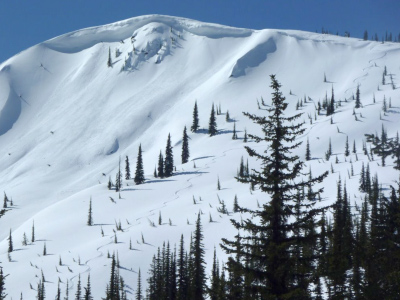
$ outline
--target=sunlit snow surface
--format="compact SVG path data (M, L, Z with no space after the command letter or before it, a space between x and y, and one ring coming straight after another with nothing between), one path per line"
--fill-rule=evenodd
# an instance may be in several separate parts
M264 114L257 109L257 100L270 104L269 74L275 73L289 104L287 115L296 114L296 102L306 96L308 102L301 108L307 129L301 140L309 138L313 160L307 163L315 176L330 169L332 164L335 172L325 180L324 205L335 201L338 176L346 182L352 205L361 203L362 194L358 191L359 173L362 162L369 162L361 150L365 133L380 133L383 123L390 137L395 135L400 123L400 89L392 89L390 74L396 87L400 87L400 45L296 31L240 29L167 16L149 15L69 33L30 48L0 64L0 186L14 202L14 206L0 220L0 262L7 275L6 288L10 298L34 299L36 286L43 270L47 298L52 299L56 294L58 278L62 281L61 288L64 295L66 280L70 281L70 295L74 294L79 273L84 287L89 272L95 300L105 296L105 286L109 279L110 261L106 253L118 253L122 274L133 299L139 267L144 279L152 257L165 240L177 246L182 233L188 246L198 212L202 212L207 262L210 269L214 245L220 261L226 261L226 256L219 248L221 237L231 238L237 233L230 223L230 218L241 219L249 216L237 214L225 215L218 212L220 198L232 212L234 195L238 195L239 205L255 208L269 200L268 196L256 190L251 193L248 185L239 183L234 179L242 156L247 159L242 138L244 132L260 134L260 128L243 116L242 111ZM119 159L124 170L125 155L129 157L134 174L138 145L142 144L146 183L137 187L132 180L125 181L121 195L107 189L109 175L114 182ZM153 173L161 149L164 154L168 133L171 133L176 169L174 176L166 179L153 178ZM190 133L190 162L182 165L180 160L182 131L185 125L190 129L195 99L198 103L201 128L197 134ZM336 101L342 101L333 117L334 124L324 115L315 117L317 101L331 96L333 86ZM373 174L378 171L381 182L385 188L399 178L390 159L384 169L377 158L370 165ZM220 134L213 137L206 135L212 103L222 108L223 115L216 116ZM349 137L350 149L356 140L358 162L355 155L344 158L345 136ZM35 221L36 241L28 246L21 246L24 231L30 240L32 221ZM356 110L358 122L353 114L356 85L360 85L362 108ZM236 122L239 140L232 140L233 122L225 122L226 110ZM86 226L90 197L93 203L94 226ZM8 262L8 235L11 228L15 251ZM328 163L324 159L330 137L334 154ZM385 116L381 110L384 97L393 104ZM118 243L114 243L115 224L120 222L124 231L116 232ZM266 146L249 141L248 145L264 152ZM249 158L249 168L259 168L260 162ZM304 142L297 153L303 160L306 148ZM387 67L386 85L382 86L383 66ZM112 56L112 68L107 67L109 48ZM349 176L351 159L355 175ZM218 176L223 189L217 190ZM42 256L45 242L48 255ZM160 212L163 225L157 225ZM58 266L60 256L64 265ZM130 239L134 250L129 250ZM337 154L339 164L334 163Z

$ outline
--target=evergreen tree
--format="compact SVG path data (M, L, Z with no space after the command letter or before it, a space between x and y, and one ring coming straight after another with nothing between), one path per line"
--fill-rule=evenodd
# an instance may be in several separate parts
M346 136L345 150L344 154L346 155L344 156L349 156L350 154L349 147L348 136Z
M56 295L55 300L61 300L61 292L60 285L60 281L59 282L58 280L57 291ZM21 294L21 300L22 298L22 292Z
M382 107L383 112L386 113L387 111L387 103L385 95L384 96Z
M332 155L332 150L331 139L329 139L329 143L327 152L325 154L325 159L328 161L329 160L331 155Z
M219 295L219 285L220 281L219 274L219 269L218 262L216 258L216 250L214 246L214 254L212 271L210 281L210 288L208 289L208 293L210 297L210 300L219 300L218 293Z
M115 181L116 192L119 192L122 186L122 180L121 165L120 167L121 163L120 162L121 160L119 159L119 167L118 171L116 175L116 183Z
M208 132L210 136L213 136L217 134L217 128L215 112L214 108L214 104L212 104L212 107L209 122L209 127Z
M206 296L206 284L205 265L204 256L205 250L204 252L203 238L202 227L200 217L200 212L196 222L196 228L194 234L192 251L193 259L192 270L191 295L190 299L197 300L204 300Z
M34 243L35 241L35 233L34 220L32 224L31 237L31 243Z
M7 294L5 292L6 288L5 287L5 281L6 275L5 277L3 273L3 269L4 268L0 267L0 300L5 300L7 296Z
M7 202L9 201L7 196L5 192L4 193L4 198L3 207L4 209L8 207Z
M335 110L335 105L334 90L332 85L331 95L330 108L330 114L334 114Z
M182 164L184 164L188 162L189 158L189 142L188 140L189 138L187 134L186 125L184 128L182 142L182 154L181 156L182 160Z
M247 143L248 139L247 135L247 131L245 127L244 133L244 137L243 142L246 143Z
M368 40L368 32L369 31L365 30L363 36L363 40L366 41Z
M144 183L145 180L143 166L142 154L141 143L139 146L137 160L136 164L136 168L134 180L135 184L139 185L140 184Z
M93 299L91 291L90 274L90 273L88 274L87 285L85 289L84 300L93 300Z
M171 144L171 140L170 133L168 136L166 149L165 151L164 170L164 175L165 177L169 177L172 176L173 170L173 163L174 165L173 158L173 152Z
M14 252L13 251L13 243L12 238L11 229L10 229L8 241L9 241L8 244L8 253Z
M158 167L157 172L158 170L158 176L161 178L165 177L164 176L164 159L162 154L160 150L160 152L158 162Z
M327 173L307 181L293 182L300 176L304 163L299 160L298 156L291 154L302 143L296 142L296 138L304 132L303 123L293 124L302 114L297 114L290 117L285 117L284 112L288 105L280 90L280 85L273 74L271 74L272 105L266 109L270 113L266 118L246 113L244 114L261 127L265 137L249 136L258 142L265 141L269 150L260 154L248 147L245 148L250 155L262 160L262 167L260 171L254 170L249 180L270 196L270 201L265 203L261 208L255 210L249 209L241 209L250 213L252 217L243 222L231 221L236 228L249 233L238 238L241 244L240 255L240 261L232 260L227 270L232 271L233 266L250 278L254 278L253 293L257 294L259 299L289 299L298 295L310 297L307 282L310 282L312 273L304 275L305 288L300 288L296 280L295 265L295 257L290 255L296 243L303 243L311 247L316 241L317 234L313 233L305 235L305 230L310 227L310 221L325 209L323 208L314 208L315 200L321 189L310 194L311 201L306 198L297 203L299 214L295 217L293 201L297 198L296 192L301 188L308 187L320 182L327 176ZM222 248L230 254L239 254L237 248L237 241L230 241L224 238ZM311 266L315 263L315 257L300 254L299 259ZM297 230L301 233L293 240L293 235ZM253 217L260 220L255 223Z
M75 295L75 300L82 300L82 295L81 284L80 273L78 276L77 289Z
M141 276L140 267L139 269L138 275L137 288L135 298L135 300L143 300L142 290L141 281Z
M121 300L120 298L119 289L120 291L119 284L119 279L117 267L117 263L115 258L115 254L112 255L112 260L110 278L106 291L106 300Z
M128 156L126 156L125 163L126 167L125 165L125 179L128 180L131 178L130 169L129 160Z
M186 254L184 248L184 239L182 234L181 236L179 248L177 266L177 300L182 300L187 299L188 293L188 280L189 282L188 274Z
M108 67L112 67L112 66L111 51L109 46L109 52L108 56L107 65Z
M355 139L353 142L353 153L356 154L357 153Z
M235 140L237 139L236 126L236 122L234 122L233 131L232 139Z
M355 108L360 108L361 106L360 96L360 92L359 85L357 85L356 96Z
M309 140L307 137L306 152L305 158L307 161L311 160L311 156L310 149Z
M87 224L88 226L92 226L93 225L92 210L92 199L90 198L89 206L88 217Z
M198 109L197 105L197 101L195 101L195 103L193 113L193 122L191 127L191 131L194 132L196 132L199 128L200 127L199 124Z
M226 122L229 122L230 120L229 110L227 110L226 115Z

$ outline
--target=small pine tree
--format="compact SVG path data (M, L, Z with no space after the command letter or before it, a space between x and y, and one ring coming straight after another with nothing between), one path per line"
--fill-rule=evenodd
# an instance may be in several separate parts
M143 300L142 290L141 277L141 272L139 267L138 277L137 286L137 288L135 298L135 300Z
M356 154L357 153L355 139L353 142L353 153Z
M43 252L43 256L46 256L47 254L46 242L44 243Z
M109 176L109 180L107 186L108 190L111 190L112 186L113 185L111 180L111 176Z
M92 226L93 224L92 209L92 198L90 198L89 206L88 217L87 224L88 226Z
M158 224L161 225L162 225L162 219L161 212L160 210L159 215Z
M359 85L357 85L356 96L355 108L360 108L361 106L360 96L360 92Z
M5 300L7 296L7 294L5 292L6 288L5 287L5 280L6 276L4 276L3 272L3 268L0 267L0 300Z
M235 194L233 207L233 211L234 213L239 212L239 208L237 195Z
M165 177L169 177L172 176L173 172L173 163L174 165L173 158L173 152L171 144L171 138L170 133L168 136L166 149L165 153L164 168L164 175Z
M34 220L32 224L31 237L31 243L34 243L35 241L35 233Z
M193 122L191 127L191 131L194 132L196 132L199 128L199 119L198 114L197 99L195 102L193 113Z
M245 127L244 133L244 137L243 142L246 143L247 143L248 139L247 135L247 131Z
M182 154L181 156L182 160L182 164L184 164L188 162L189 158L189 138L187 134L186 125L184 128L182 142Z
M10 229L8 241L9 241L8 244L8 253L14 252L13 251L13 243L12 238L11 229Z
M306 149L306 153L305 158L307 161L311 160L310 146L309 142L309 138L307 138Z
M217 190L221 190L221 187L219 178L218 176L217 183Z
M92 294L91 291L90 274L90 273L88 274L87 285L85 289L84 300L93 300Z
M229 110L227 110L226 115L226 122L229 122L230 120Z
M141 143L139 146L137 159L135 176L134 179L135 184L139 185L140 184L144 183L145 180L143 166L142 154Z
M214 108L214 104L212 104L212 107L209 122L209 129L208 131L210 136L213 136L217 134L217 128L215 112Z
M386 99L384 94L384 96L382 108L383 112L386 113L387 111L387 104Z
M81 284L80 273L78 276L77 288L75 296L75 300L82 300L81 295L82 295Z
M235 140L237 139L236 126L236 122L234 122L233 128L233 132L232 139Z
M126 164L125 169L125 179L128 180L131 178L130 169L129 160L128 156L126 156L125 163Z
M7 202L8 202L8 198L5 192L4 193L4 198L3 207L4 209L8 207Z
M121 161L119 158L119 167L118 171L116 175L116 183L115 181L116 192L119 192L122 186L122 180L121 165Z
M350 153L349 148L348 136L346 137L345 152L345 156L349 156Z
M108 67L112 67L112 66L111 51L109 46L109 51L107 65Z

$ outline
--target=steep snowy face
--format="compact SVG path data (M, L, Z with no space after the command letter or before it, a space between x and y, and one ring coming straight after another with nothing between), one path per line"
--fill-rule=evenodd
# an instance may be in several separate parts
M394 43L380 43L313 33L294 31L241 29L168 16L148 15L65 34L27 49L0 65L0 186L16 204L0 220L0 260L7 273L8 294L16 300L23 291L24 299L34 299L35 291L30 289L30 284L35 287L42 268L47 277L55 283L59 275L64 285L68 279L73 293L78 274L90 272L96 289L95 300L103 296L110 262L106 252L118 251L125 269L121 271L127 282L136 282L138 267L145 273L156 248L166 239L175 245L183 232L187 245L198 211L202 212L208 261L212 260L212 249L222 238L236 235L228 219L246 216L220 214L217 210L223 200L230 211L236 194L241 205L253 207L268 200L266 196L258 191L249 192L248 186L234 180L242 156L247 160L242 137L244 132L260 134L260 128L243 116L242 111L259 114L256 100L270 104L269 74L276 74L288 103L287 115L302 112L307 129L300 141L309 139L313 159L306 164L316 175L335 167L325 182L325 199L334 201L337 176L348 177L349 194L358 196L358 175L348 176L350 160L356 171L369 160L361 151L365 133L380 132L383 123L390 137L399 129L400 85L399 45ZM121 195L106 189L109 178L114 181L120 159L122 170L128 155L133 174L139 143L142 147L146 184L136 187L131 179L124 180ZM168 133L172 138L176 175L168 179L154 178L153 174L160 152L164 154ZM181 164L181 148L183 127L191 127L193 107L196 100L199 108L200 130L196 133L189 132L190 163ZM11 263L7 257L7 237L10 227L18 247L23 233L30 233L33 220L39 240L13 253ZM218 135L211 137L206 133L212 104L223 109L217 117ZM318 113L318 104L332 97L332 91L338 106L333 117ZM382 182L389 185L397 176L371 161L372 172L383 170ZM350 158L342 156L346 138L357 145L357 153ZM88 203L92 196L95 226L86 226ZM323 159L330 139L338 164ZM358 85L361 91L362 108L354 110L354 98ZM114 224L121 221L125 230L117 232L119 243L114 243ZM56 287L47 282L47 294L50 299L55 295ZM249 145L264 152L264 145L249 141ZM44 239L51 255L42 256ZM258 168L259 161L249 159L250 168ZM384 100L392 106L383 114L382 107ZM55 270L60 255L66 264ZM304 158L305 146L304 142L297 154ZM240 139L232 140L233 124ZM387 66L386 84L382 84L382 74ZM159 214L163 217L162 225L156 226ZM127 250L131 241L137 251ZM221 262L225 255L217 248ZM223 188L216 190L218 178ZM225 119L229 110L230 120Z

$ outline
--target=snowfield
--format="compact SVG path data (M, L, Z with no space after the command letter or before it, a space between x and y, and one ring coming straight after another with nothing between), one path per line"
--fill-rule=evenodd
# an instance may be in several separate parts
M244 116L242 112L265 114L257 108L257 100L270 104L269 74L276 74L288 103L287 115L295 114L298 99L307 100L300 109L307 129L297 154L304 160L307 137L310 143L312 160L306 163L305 173L311 168L313 174L317 175L329 170L330 174L323 184L325 205L336 199L336 183L339 177L346 183L355 213L364 195L358 191L360 166L369 162L372 174L379 173L380 182L387 187L400 177L393 168L391 158L383 168L378 157L370 162L361 149L366 133L380 133L383 124L389 137L394 137L400 126L400 43L384 43L292 30L259 30L241 29L169 16L149 15L69 33L34 46L0 64L0 187L14 203L0 220L0 264L7 275L6 286L9 299L35 299L37 284L44 273L47 299L54 299L59 279L64 297L67 279L70 287L70 295L74 295L79 273L84 287L90 272L94 300L104 297L111 264L107 254L117 253L130 298L134 297L138 272L140 267L144 284L152 257L163 243L169 241L172 247L178 246L181 233L185 238L187 249L197 216L200 211L205 239L207 267L210 271L214 246L220 261L227 261L219 246L222 237L231 238L237 233L230 222L230 218L245 219L246 215L232 212L235 194L241 206L254 208L268 200L268 196L235 180L241 158L248 159L243 140L244 132L260 134L260 128ZM109 176L115 182L119 159L123 171L125 158L129 156L131 171L134 175L138 145L142 145L146 183L141 185L124 179L121 194L106 189ZM164 155L168 133L171 134L176 170L174 176L162 179L152 176L161 150ZM332 118L316 112L317 102L331 97L332 87L338 107ZM212 103L222 108L222 114L217 116L218 135L209 138L207 131ZM181 165L181 144L183 129L186 124L189 133L190 162ZM190 132L194 104L197 99L201 129L196 133ZM360 87L362 108L355 110L357 120L353 113L357 86ZM21 243L24 232L30 241L33 221L36 240L24 247ZM343 155L347 136L351 151L355 140L358 154ZM7 250L10 228L15 249L9 262ZM90 199L92 199L94 226L86 226ZM265 144L250 141L246 144L261 151L267 150ZM217 212L223 200L230 212L230 216ZM324 160L330 138L333 154L328 162ZM249 158L249 167L259 169L260 162ZM383 98L392 105L385 114L382 110ZM231 140L234 121L239 139ZM385 65L387 69L386 84L382 86L382 76ZM106 66L110 50L112 67ZM120 221L123 231L117 231L116 226ZM232 120L225 121L227 109ZM350 175L351 161L354 169L354 176ZM218 177L222 190L216 190ZM47 255L42 255L46 244Z

